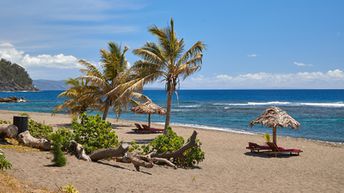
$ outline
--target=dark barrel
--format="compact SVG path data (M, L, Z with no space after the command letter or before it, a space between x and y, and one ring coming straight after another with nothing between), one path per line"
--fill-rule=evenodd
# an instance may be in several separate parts
M26 116L14 116L13 119L13 125L17 126L18 130L18 133L20 133L28 130L28 117Z

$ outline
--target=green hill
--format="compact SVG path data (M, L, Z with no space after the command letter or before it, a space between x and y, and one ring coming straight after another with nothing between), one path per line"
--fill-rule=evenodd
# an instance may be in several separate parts
M4 59L0 59L0 91L34 91L38 90L32 85L32 80L29 76L25 69L19 65L14 63L12 63Z

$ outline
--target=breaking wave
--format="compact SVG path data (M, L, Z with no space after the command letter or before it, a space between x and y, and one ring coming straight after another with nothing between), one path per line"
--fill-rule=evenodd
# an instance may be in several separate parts
M297 102L279 101L272 101L268 102L256 102L238 103L214 103L211 105L220 106L267 106L271 105L282 106L306 106L323 107L327 107L340 108L344 107L344 103L342 102L327 102L329 103L323 102L318 102L320 103L314 102Z

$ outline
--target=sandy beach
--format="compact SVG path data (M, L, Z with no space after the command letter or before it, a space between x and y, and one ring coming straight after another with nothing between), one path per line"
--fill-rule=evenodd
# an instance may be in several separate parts
M51 164L52 154L48 152L20 152L10 149L3 149L8 159L13 165L13 169L5 171L10 175L35 187L44 188L56 192L58 187L71 183L81 192L97 192L101 193L114 192L237 192L342 192L344 188L344 146L339 144L332 144L288 137L278 137L279 146L294 148L299 148L304 151L300 156L284 157L271 157L259 156L249 153L245 148L249 142L265 143L262 135L251 135L174 126L173 129L179 134L186 138L190 136L193 130L197 130L198 136L203 143L202 147L205 152L205 159L200 165L199 169L174 169L165 167L143 168L141 172L136 172L132 165L110 161L104 161L97 163L92 163L78 160L73 156L67 156L68 162L66 166L60 168L47 166ZM135 140L139 143L147 143L158 134L133 134L129 131L135 127L131 121L108 119L114 126L121 141L128 142ZM29 113L30 117L37 121L57 127L69 124L72 119L67 115L58 114L54 116L42 113ZM0 111L0 120L11 120L12 116L20 113L8 111Z

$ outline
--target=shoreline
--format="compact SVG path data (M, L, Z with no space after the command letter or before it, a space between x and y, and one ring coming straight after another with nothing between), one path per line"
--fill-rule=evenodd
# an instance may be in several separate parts
M256 132L251 132L240 130L236 130L232 128L226 128L214 127L202 125L185 124L179 123L172 123L171 126L176 127L180 127L188 129L192 129L208 131L217 132L221 132L233 134L245 135L258 136L263 138L264 133ZM290 136L282 135L278 135L277 134L278 138L282 138L306 141L315 143L323 145L328 145L336 147L344 147L344 142L337 142L321 140L307 138ZM57 115L68 116L68 117L71 115L64 113L55 113L55 114L43 112L22 111L6 110L0 110L0 116L2 112L3 113L12 114L25 112L26 113L34 113L53 116ZM122 122L128 122L134 124L132 123L139 122L145 124L145 122L143 121L138 120L122 119L108 118L107 120L113 122L111 123ZM160 126L164 124L163 122L152 122L152 125L155 125Z
M185 128L189 129L204 130L208 131L221 132L234 134L245 135L259 136L263 137L264 133L257 132L237 131L233 129L228 129L224 128L214 127L205 128L206 126L202 127L203 126L199 125L201 127L196 126L188 126L188 124L181 124L177 123L175 124L171 124L171 126L176 126ZM305 138L301 137L288 136L284 135L277 135L278 138L291 138L291 139L307 141L316 143L324 145L328 145L336 147L338 146L340 147L344 147L344 142L337 142L321 140ZM158 125L164 125L161 123L154 123ZM125 120L123 121L128 121L133 122L132 120ZM270 135L272 134L270 133L269 133Z

